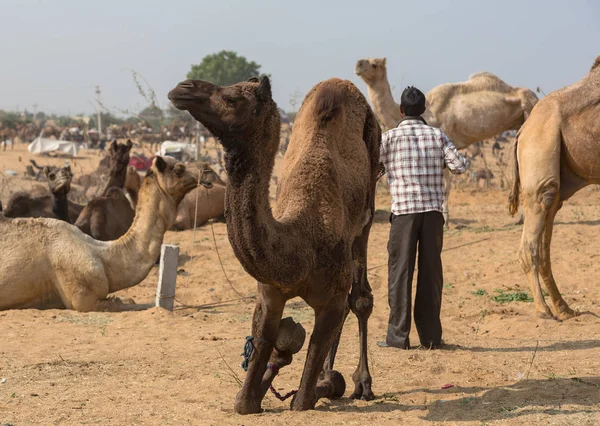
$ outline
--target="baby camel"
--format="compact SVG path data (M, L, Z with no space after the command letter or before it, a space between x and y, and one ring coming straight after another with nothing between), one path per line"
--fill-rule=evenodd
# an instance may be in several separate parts
M198 179L186 170L185 166L170 158L157 157L146 176L139 195L139 201L133 225L125 235L116 241L106 242L97 241L81 232L77 227L64 222L51 219L11 219L0 217L0 309L63 307L80 311L138 309L140 305L122 305L119 309L107 299L108 294L136 285L145 278L159 256L164 234L172 225L175 218L178 204L188 192L196 187ZM210 186L203 175L202 182Z
M254 349L244 384L236 399L235 410L242 414L261 412L262 400L274 373L267 363L284 357L274 346L286 300L302 297L315 310L315 324L299 389L290 407L295 410L313 409L326 381L333 382L332 366L343 323L350 308L359 318L360 344L359 366L353 376L355 388L352 398L373 399L367 360L367 321L372 311L373 300L366 274L367 243L374 211L374 199L381 130L365 98L351 82L337 79L321 82L308 93L298 113L284 163L276 205L272 210L269 201L269 184L280 140L280 115L272 96L269 78L263 77L223 88L204 81L186 80L171 91L169 97L177 108L186 110L218 137L226 152L226 167L229 178L225 195L225 214L230 242L245 270L259 281L257 302L252 327Z

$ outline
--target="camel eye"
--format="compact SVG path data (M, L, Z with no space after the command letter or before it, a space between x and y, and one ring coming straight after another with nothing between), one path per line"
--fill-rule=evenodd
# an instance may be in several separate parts
M379 66L376 64L372 64L373 68L377 68Z
M55 175L53 174L49 174L48 178L51 180L54 180L55 179Z

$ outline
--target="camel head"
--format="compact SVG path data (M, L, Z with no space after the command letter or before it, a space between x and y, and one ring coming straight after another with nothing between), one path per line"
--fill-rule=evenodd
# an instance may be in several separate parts
M534 91L526 88L519 89L519 96L521 100L521 105L523 109L523 119L526 120L529 116L534 106L538 103L539 99Z
M132 147L132 141L128 139L126 144L121 144L114 140L111 144L109 149L110 153L109 157L110 159L110 167L115 169L121 171L125 169L129 163L130 159L130 151Z
M47 166L43 167L43 172L47 179L49 184L49 188L52 193L56 195L65 195L69 193L71 183L73 176L71 170L70 165L65 167L59 168L52 168L52 169Z
M240 141L249 141L264 133L264 127L269 125L268 120L273 118L274 113L279 118L276 103L272 100L271 87L269 78L265 76L260 79L254 78L229 86L221 87L208 82L197 80L187 80L180 83L168 94L169 98L177 109L189 111L194 118L199 121L220 140L226 150L238 150L242 149Z
M380 81L386 78L386 58L369 58L358 60L355 67L355 74L368 83L372 83Z
M196 176L186 169L185 165L170 157L164 157L156 156L151 167L146 174L146 178L150 177L155 179L162 192L168 194L178 205L187 193L197 187L198 183L208 188L212 187L212 183L214 180L214 175L203 169L199 171L200 177Z

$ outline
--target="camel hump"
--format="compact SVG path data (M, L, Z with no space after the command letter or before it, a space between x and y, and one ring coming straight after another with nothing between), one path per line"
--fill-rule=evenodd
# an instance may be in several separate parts
M315 112L321 124L331 120L341 113L344 104L346 100L346 90L345 85L341 84L341 80L329 80L322 83L315 94Z

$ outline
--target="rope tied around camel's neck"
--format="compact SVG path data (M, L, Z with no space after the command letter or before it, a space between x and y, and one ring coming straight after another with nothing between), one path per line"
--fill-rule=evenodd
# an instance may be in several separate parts
M251 357L255 349L253 341L254 340L260 341L262 343L269 343L262 339L251 336L247 336L242 355L244 359L241 364L241 366L246 372L248 371L249 363ZM271 383L269 389L273 393L275 397L281 401L284 401L293 396L299 391L293 390L289 392L282 396ZM276 376L279 371L279 365L272 363L267 364L267 368L271 370Z

